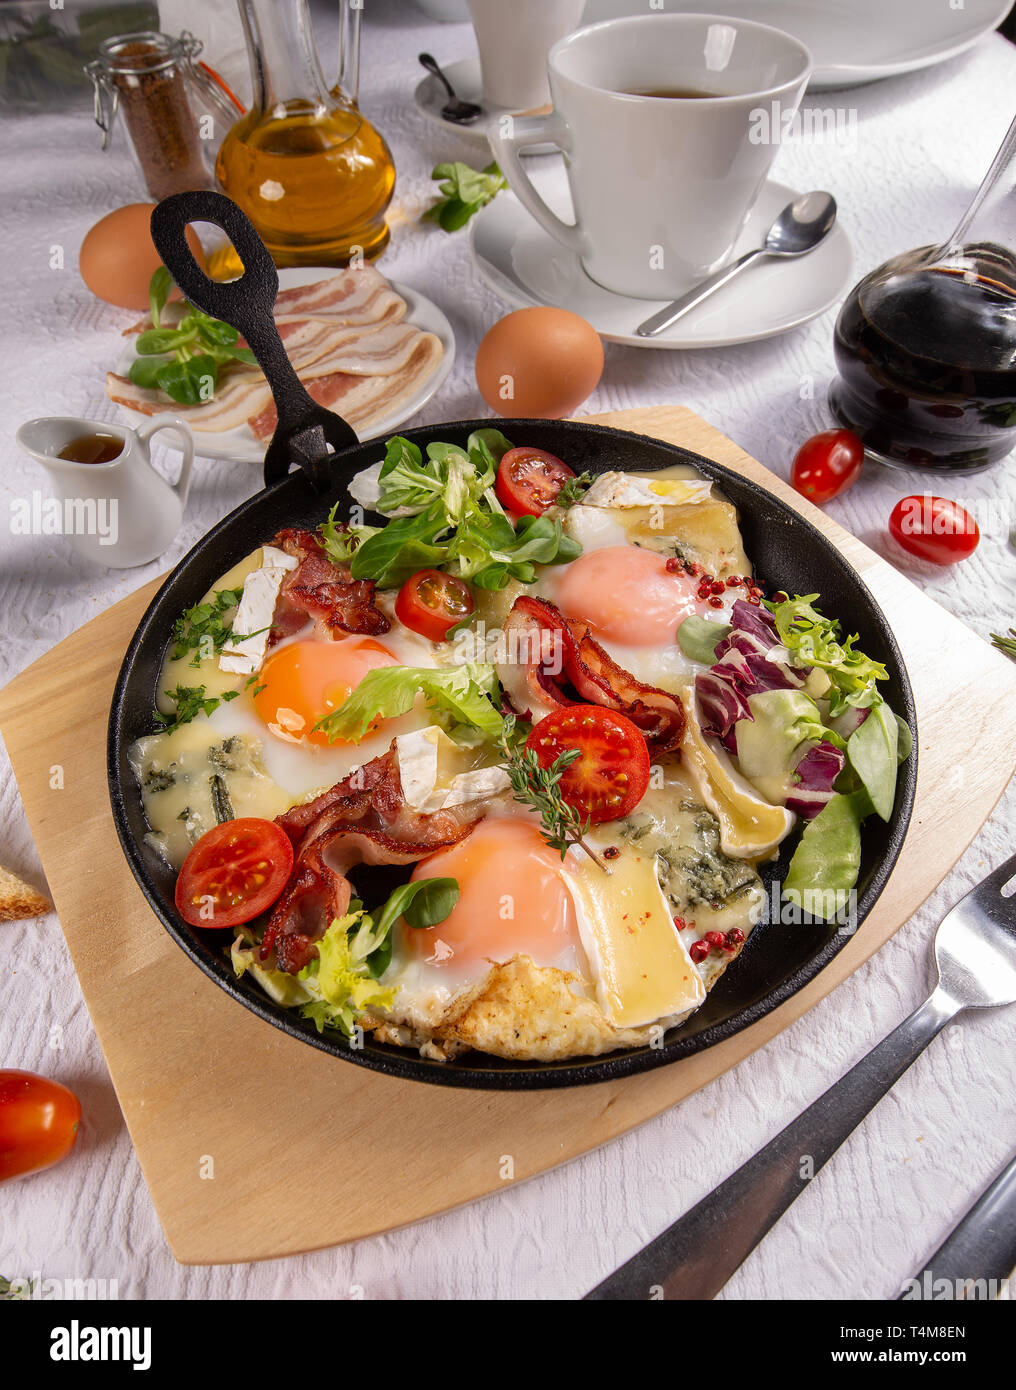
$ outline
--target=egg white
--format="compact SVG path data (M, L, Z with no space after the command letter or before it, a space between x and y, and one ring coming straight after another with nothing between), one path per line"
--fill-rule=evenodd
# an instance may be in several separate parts
M598 636L597 640L614 660L643 683L676 693L681 692L703 667L685 655L676 639L667 644L636 646L621 643ZM567 534L582 545L584 553L605 548L632 545L624 521L624 510L580 503L569 509L564 523ZM728 588L720 595L721 607L696 602L696 612L710 621L726 624L734 602L744 594L742 589ZM561 575L567 566L547 566L531 590L557 605Z

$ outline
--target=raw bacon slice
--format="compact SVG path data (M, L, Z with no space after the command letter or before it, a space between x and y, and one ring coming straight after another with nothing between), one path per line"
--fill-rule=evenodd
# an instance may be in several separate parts
M184 416L193 429L210 432L223 432L244 424L251 416L263 410L272 399L271 392L263 376L258 369L240 366L222 371L215 394L211 399L194 406L172 401L161 391L145 389L135 385L129 378L110 372L106 379L107 394L111 400L129 409L149 416L168 411Z
M362 434L375 421L393 412L429 378L437 367L443 354L441 342L431 334L421 334L411 356L400 371L382 375L355 375L343 372L307 379L306 383L309 394L320 404L330 409L340 403L340 412L345 420ZM278 419L274 403L269 401L264 408L252 415L248 422L258 440L268 439L273 433Z
M652 751L659 753L675 750L683 739L686 720L684 708L678 696L642 683L617 664L592 636L587 623L565 618L553 603L524 594L517 598L503 629L510 660L498 665L498 674L510 702L517 712L536 721L559 706L582 702L595 703L625 714L643 733ZM569 685L579 698L575 699L566 691Z
M314 620L319 635L330 640L347 634L376 635L390 631L390 620L375 605L376 586L372 580L354 580L348 567L335 565L329 558L318 536L311 531L288 528L279 532L272 543L299 561L297 567L286 574L276 602L268 644L270 648L284 638L299 632L310 618Z
M395 742L387 753L369 762L313 801L296 807L276 819L293 842L296 856L291 878L275 905L259 950L263 961L275 950L277 968L292 974L297 972L318 954L315 945L333 919L347 913L352 891L345 873L355 864L408 864L464 839L484 813L477 803L432 814L417 813L406 805L402 792Z
M277 322L282 323L295 318L303 319L314 318L340 324L366 324L401 318L406 312L406 304L381 273L371 266L364 265L356 269L348 268L326 279L307 285L280 291L277 296L274 311Z

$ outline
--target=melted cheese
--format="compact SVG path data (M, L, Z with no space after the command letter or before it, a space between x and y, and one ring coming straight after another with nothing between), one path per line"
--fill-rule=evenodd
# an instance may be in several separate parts
M570 852L564 878L574 901L582 944L593 968L597 1002L614 1027L637 1027L695 1009L705 997L705 988L673 921L672 913L658 882L654 855L625 846L610 862L608 875L581 850Z
M696 701L690 692L685 704L688 720L682 751L683 766L701 801L716 817L720 827L721 846L725 854L737 858L761 858L775 849L793 827L796 817L783 807L774 806L760 797L752 786L735 768L723 749L703 734L696 712Z
M438 725L398 736L396 740L402 789L407 804L418 812L432 813L503 793L511 785L507 770L499 766L475 766L476 750L460 748Z
M240 638L231 637L224 645L219 657L219 667L224 672L250 674L258 670L264 659L276 603L286 573L296 568L299 560L272 546L266 545L262 547L260 567L247 575L243 584L243 592L233 620L233 631Z

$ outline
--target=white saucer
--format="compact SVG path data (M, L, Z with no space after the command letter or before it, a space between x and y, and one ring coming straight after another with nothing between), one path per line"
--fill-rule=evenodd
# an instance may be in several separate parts
M672 327L653 338L636 337L635 327L667 302L626 297L604 289L587 276L577 255L553 239L522 207L513 194L502 192L472 220L470 245L479 275L499 296L514 306L549 305L566 308L584 317L607 340L644 348L701 348L720 347L772 337L810 321L838 301L852 278L852 252L846 233L839 223L817 249L796 261L767 260L755 264ZM736 246L734 256L761 244L772 221L800 193L782 184L770 181L763 189ZM567 221L573 220L566 176L562 164L537 169L532 180L553 210Z
M397 410L369 425L370 438L387 433L411 418L441 387L451 371L455 356L455 342L452 327L444 313L430 300L404 284L390 280L391 287L407 302L405 321L425 332L433 333L441 341L444 353L436 369ZM219 432L194 430L195 453L201 457L262 464L269 440L259 441L247 425ZM279 272L279 289L290 289L336 275L336 268L283 268ZM125 376L136 355L130 343L124 350L114 369ZM148 417L120 405L121 416L135 428ZM158 436L168 447L177 448L172 434ZM167 402L166 411L172 414L173 402Z
M705 6L701 0L667 0L666 12L696 12L715 9L717 13L767 23L795 36L808 47L815 66L808 90L812 92L850 87L931 66L960 54L997 27L1011 7L1011 0L964 0L958 5L945 0L726 0L721 4ZM582 25L611 18L646 13L646 0L587 0Z
M414 90L414 102L421 113L432 123L488 151L487 126L512 109L493 105L483 100L480 62L478 56L441 65L459 99L480 104L484 109L484 114L471 125L462 125L446 120L441 114L441 109L448 101L447 93L437 78L430 73L425 76ZM551 144L542 144L528 147L521 152L524 156L557 152L557 147Z

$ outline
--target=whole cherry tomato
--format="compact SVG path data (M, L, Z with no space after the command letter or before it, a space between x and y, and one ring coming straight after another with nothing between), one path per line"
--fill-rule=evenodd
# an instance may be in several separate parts
M952 564L970 556L979 544L980 532L976 520L959 504L947 498L925 494L903 497L893 508L889 521L889 529L892 536L908 553L940 565Z
M75 1143L82 1114L80 1102L71 1091L59 1083L26 1071L16 1070L0 1070L0 1181L42 1170L59 1162L69 1153Z
M792 486L801 494L817 505L823 505L852 486L860 474L864 456L864 444L854 432L844 429L836 429L815 434L804 442L794 458L791 475Z

